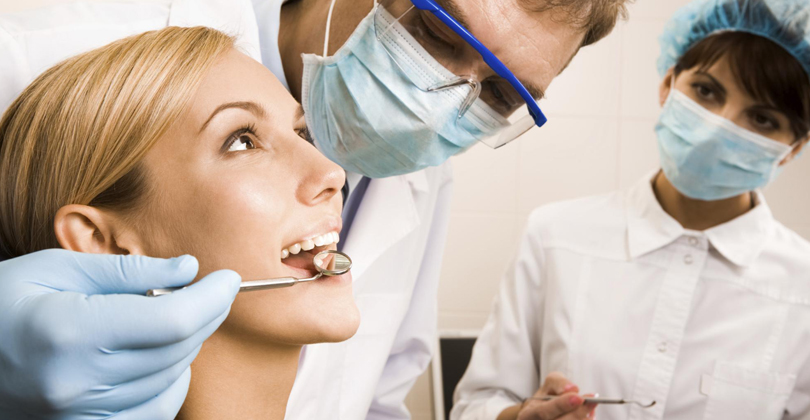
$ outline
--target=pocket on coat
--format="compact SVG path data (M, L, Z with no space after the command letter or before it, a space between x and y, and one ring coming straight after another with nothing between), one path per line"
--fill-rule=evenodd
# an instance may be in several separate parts
M701 379L701 393L707 395L708 399L704 414L704 420L721 420L725 419L746 420L778 420L783 418L787 401L794 387L796 379L795 375L764 371L751 370L725 361L716 361L714 372L710 375L706 374Z

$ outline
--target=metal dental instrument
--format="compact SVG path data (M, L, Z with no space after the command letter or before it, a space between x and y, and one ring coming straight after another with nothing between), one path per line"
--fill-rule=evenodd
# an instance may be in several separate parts
M648 408L653 407L656 403L656 401L652 401L648 403L642 403L634 400L616 399L603 398L597 396L593 397L584 397L584 404L633 404L637 405L642 408ZM548 401L558 397L554 396L547 396L545 397L533 397L529 399L533 400Z
M337 276L349 272L353 264L351 259L347 254L333 250L326 250L314 255L313 262L318 272L315 276L302 279L291 277L260 280L242 281L239 292L262 290L289 287L304 282L308 282L317 280L323 276ZM153 297L166 295L178 290L185 289L186 287L151 289L147 291L146 296Z

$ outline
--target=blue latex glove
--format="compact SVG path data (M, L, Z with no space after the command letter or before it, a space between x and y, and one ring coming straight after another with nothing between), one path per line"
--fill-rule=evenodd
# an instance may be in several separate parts
M223 322L238 291L240 276L228 269L212 273L188 288L165 296L151 298L143 296L148 289L182 286L194 279L198 270L197 260L191 256L163 259L134 256L97 255L53 249L35 253L0 263L0 419L50 418L69 419L173 419L185 399L190 379L190 365L203 343Z

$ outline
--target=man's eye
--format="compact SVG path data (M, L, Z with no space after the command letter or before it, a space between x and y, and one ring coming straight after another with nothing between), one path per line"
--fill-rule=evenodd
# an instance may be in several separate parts
M309 143L314 145L314 140L308 127L304 127L306 128L298 129L296 131L299 136L300 137L305 140Z

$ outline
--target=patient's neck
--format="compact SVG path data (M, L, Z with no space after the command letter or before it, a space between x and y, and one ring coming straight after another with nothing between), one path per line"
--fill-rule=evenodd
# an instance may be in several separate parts
M744 214L753 208L755 203L752 194L748 193L722 200L712 201L695 200L684 195L678 191L661 171L653 181L653 187L657 200L663 209L686 229L698 231L703 231L732 220Z
M197 420L234 418L245 419L283 419L287 403L296 375L301 347L263 342L252 342L243 337L229 334L225 328L221 328L204 343L198 356L192 364L191 385L185 402L177 418L183 420Z

